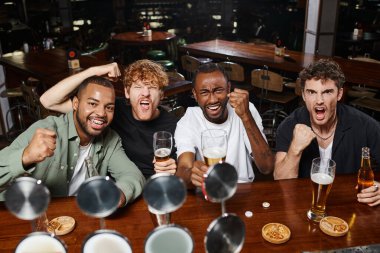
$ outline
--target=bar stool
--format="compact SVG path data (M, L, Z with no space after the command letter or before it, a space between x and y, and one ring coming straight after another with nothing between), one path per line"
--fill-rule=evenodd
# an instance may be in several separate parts
M173 61L169 60L159 60L155 61L155 62L161 65L165 70L166 71L171 71L175 70L176 67Z
M270 110L279 110L284 112L285 106L296 100L297 96L294 92L291 93L283 91L284 84L283 77L275 72L269 71L267 65L262 69L256 69L251 72L251 84L255 87L260 88L260 94L256 94L259 100L259 111L261 111L261 107L263 102L269 102Z
M146 54L147 58L154 61L163 60L165 60L166 56L166 53L164 51L160 50L149 50Z
M182 68L185 72L186 74L186 78L189 80L191 80L195 71L197 70L200 65L212 62L212 59L208 58L197 58L187 54L182 56L181 57L181 62Z
M241 65L237 63L229 61L226 61L218 63L224 70L228 77L229 81L231 81L231 91L235 88L243 89L249 91L253 90L253 86L249 84L245 83L245 74L244 67Z
M350 102L351 105L367 113L373 117L375 117L376 112L377 113L380 113L380 99L372 97L360 97L362 98L358 98Z
M15 99L15 101L14 105L10 107L6 113L6 138L11 141L11 135L13 134L10 130L11 126L10 127L10 122L12 118L12 112L16 112L17 119L18 123L18 130L16 127L14 134L18 133L24 130L25 126L23 114L23 110L27 111L28 107L27 106L23 100L23 94L20 86L15 88L9 88L1 92L0 96L4 98L10 98Z

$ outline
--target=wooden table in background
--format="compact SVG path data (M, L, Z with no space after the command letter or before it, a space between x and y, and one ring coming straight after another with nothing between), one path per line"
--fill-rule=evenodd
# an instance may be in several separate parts
M141 32L126 32L117 34L111 38L113 41L126 45L142 46L142 45L146 46L147 45L155 45L164 43L164 44L169 42L174 39L176 35L171 33L160 31L152 31L152 36L143 36Z
M218 40L213 40L185 45L179 47L180 54L189 54L196 57L208 57L220 61L224 61L228 59L231 61L252 66L252 70L257 67L262 68L264 64L271 68L289 72L297 73L310 64L322 58L328 58L323 56L318 56L301 52L286 50L289 57L282 57L274 55L274 45L258 45L247 43L234 42L216 39ZM361 84L377 88L380 88L380 65L375 63L355 61L338 57L332 57L341 67L346 77L346 82L357 84Z
M57 48L51 50L47 50L39 52L31 52L27 54L20 54L20 55L4 57L0 58L0 64L5 66L6 74L6 84L8 88L12 87L16 87L20 85L22 80L25 80L29 77L33 77L41 81L42 87L38 87L41 93L63 79L78 72L78 70L69 69L65 50ZM165 95L168 96L191 90L191 81L182 81L170 80L169 85L165 90ZM81 68L84 69L94 66L106 64L110 62L101 61L91 56L81 56L79 59ZM124 96L124 88L121 80L114 84L117 96Z
M168 32L160 31L152 31L152 36L143 36L141 32L126 32L117 34L111 38L111 45L113 54L117 54L117 52L123 52L126 47L136 47L140 49L141 54L141 58L146 58L146 53L151 47L155 47L156 50L158 46L159 47L163 47L168 53L168 58L174 60L176 56L174 40L176 37L176 35Z
M357 202L355 189L356 175L337 175L327 202L327 209L328 215L336 216L346 220L350 227L348 234L342 237L331 237L323 233L318 226L308 221L306 213L311 203L311 185L309 179L293 179L289 180L256 182L249 184L240 184L234 197L226 202L226 211L237 214L244 222L246 226L246 237L242 252L295 252L325 250L380 243L380 207L371 207ZM172 214L172 221L177 224L189 229L195 241L194 253L200 253L205 252L203 242L207 227L214 219L221 215L220 204L206 202L202 196L189 193L183 206ZM117 230L130 240L134 252L142 253L145 238L154 227L144 201L141 198L119 210L106 220L106 228ZM81 245L86 236L99 228L99 220L85 216L79 210L73 197L52 199L46 215L51 219L58 216L67 215L74 217L76 221L76 227L70 234L60 237L67 245L70 253L81 253ZM0 244L1 252L13 252L19 241L27 234L31 232L31 226L29 222L17 219L7 211L3 203L0 203ZM269 244L261 237L261 228L268 222L279 222L288 226L291 230L291 237L289 241L280 245ZM265 200L271 204L269 208L265 209L261 206ZM253 211L253 218L245 217L245 211Z

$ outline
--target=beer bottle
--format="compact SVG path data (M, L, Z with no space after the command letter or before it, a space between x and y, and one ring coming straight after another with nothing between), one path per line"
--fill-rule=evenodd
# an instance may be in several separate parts
M374 184L374 175L373 171L371 167L370 156L370 149L367 147L363 147L362 149L361 166L358 173L358 192L361 192L362 190L371 186Z
M275 55L280 56L284 56L285 52L285 48L282 42L282 40L278 37L276 38L275 47Z

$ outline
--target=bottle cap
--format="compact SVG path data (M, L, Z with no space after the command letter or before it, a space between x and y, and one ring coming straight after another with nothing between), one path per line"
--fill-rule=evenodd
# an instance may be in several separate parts
M251 218L253 216L253 212L251 211L247 211L246 210L245 215L247 218Z

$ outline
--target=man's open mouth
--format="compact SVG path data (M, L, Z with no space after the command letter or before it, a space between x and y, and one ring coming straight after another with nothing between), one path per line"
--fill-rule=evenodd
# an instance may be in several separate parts
M107 120L104 118L94 117L90 117L89 120L91 124L91 127L94 129L100 129L104 128L107 124Z
M317 107L313 108L315 109L316 116L318 120L320 120L324 119L326 110L324 107Z

